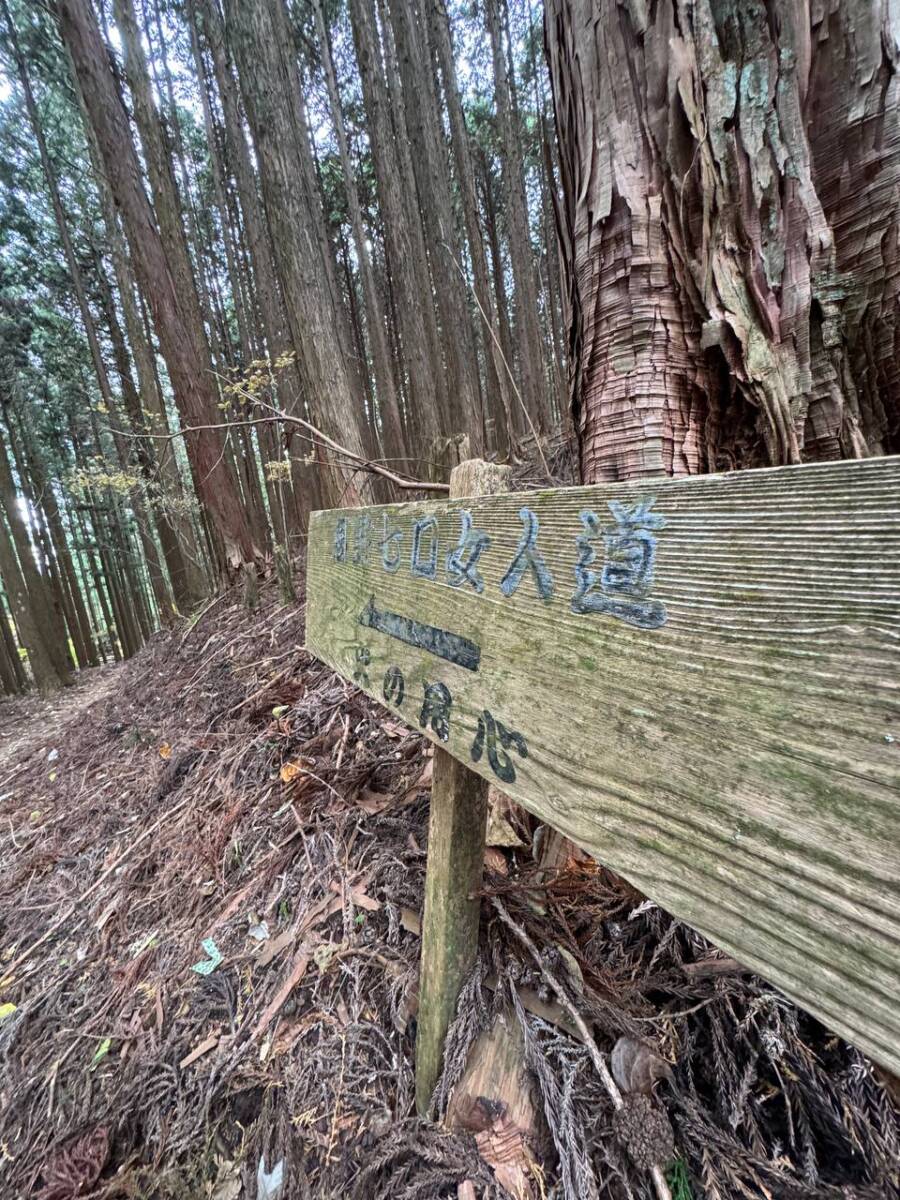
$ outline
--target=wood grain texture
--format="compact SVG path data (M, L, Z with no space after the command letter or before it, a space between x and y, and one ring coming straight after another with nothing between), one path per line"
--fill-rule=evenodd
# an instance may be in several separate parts
M315 513L310 526L307 629L308 648L384 703L383 678L389 666L402 670L405 692L387 707L420 728L425 684L441 683L453 694L446 743L427 727L428 736L763 976L889 1069L900 1071L900 1014L895 1000L900 947L898 638L900 634L900 458L884 458L363 510L378 532L402 530L384 553L400 552L396 572L385 571L377 544L365 565L353 564L354 532L363 509ZM645 630L605 614L572 612L581 512L592 510L605 528L614 527L609 500L630 507L651 497L666 526L658 530L651 598L665 607L665 624ZM478 670L467 669L358 623L370 600L380 609L453 632L479 648ZM540 600L531 569L511 596L499 588L522 536L524 506L538 518L538 545L554 584L551 598ZM478 561L484 591L449 586L445 557L458 543L462 509L492 540ZM498 779L485 752L473 762L472 751L483 710L526 739L527 758L509 748L515 779ZM417 577L410 568L412 522L432 514L439 534L436 579ZM335 528L348 521L347 562L334 561Z
M462 984L471 971L477 953L480 900L477 895L482 880L486 815L486 785L482 777L448 754L435 750L446 759L439 774L436 766L429 823L428 862L425 892L416 1047L416 1108L421 1117L427 1116L434 1090L440 1076L446 1033L453 1018Z

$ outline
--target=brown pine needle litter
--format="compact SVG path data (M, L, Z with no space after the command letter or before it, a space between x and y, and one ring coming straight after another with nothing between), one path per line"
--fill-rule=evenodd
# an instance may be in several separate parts
M362 1200L507 1196L470 1133L456 1134L414 1118L415 999L430 779L428 749L420 739L304 653L302 607L278 608L272 583L251 615L230 595L172 633L160 634L130 663L96 673L97 685L79 686L46 727L30 708L33 735L24 739L13 701L0 705L0 733L16 728L16 761L5 761L0 802L0 1197L252 1200L274 1186L281 1200L342 1196ZM533 1148L543 1195L560 1199L652 1197L651 1175L635 1167L615 1133L613 1104L585 1045L555 1013L548 972L606 1056L621 1035L649 1042L673 1069L655 1093L674 1130L676 1158L666 1177L676 1198L897 1197L900 1130L887 1082L864 1057L619 880L585 862L571 862L548 884L528 845L502 850L503 872L485 874L485 889L541 952L543 971L488 898L483 902L481 955L459 1005L434 1106L440 1118L475 1037L505 1008L523 1028L527 1077L546 1123Z

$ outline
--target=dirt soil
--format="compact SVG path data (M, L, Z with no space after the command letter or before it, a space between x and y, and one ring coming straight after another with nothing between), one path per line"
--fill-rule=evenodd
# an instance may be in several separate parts
M13 698L0 698L0 788L13 779L26 761L43 748L51 755L61 734L80 714L105 697L120 679L115 668L103 667L79 672L72 686L48 696L32 693Z
M450 1134L441 1124L475 1038L500 1016L518 1035L525 1067L520 1080L538 1115L517 1145L520 1198L652 1197L645 1153L652 1132L666 1151L674 1198L897 1197L900 1127L886 1082L868 1060L624 883L556 843L523 814L501 830L486 862L480 959L459 1006L430 1123L413 1115L415 1012L431 757L422 739L303 652L302 607L280 607L269 584L252 615L226 594L191 622L157 637L129 663L84 674L77 685L49 702L33 697L0 704L0 1196L2 1200L134 1197L230 1200L490 1198L514 1194L495 1147L509 1144L511 1113L483 1103L465 1129ZM555 1000L562 988L605 1055L622 1038L671 1074L645 1096L637 1079L627 1096L628 1122L617 1119L588 1052ZM523 932L539 947L540 967L523 941Z

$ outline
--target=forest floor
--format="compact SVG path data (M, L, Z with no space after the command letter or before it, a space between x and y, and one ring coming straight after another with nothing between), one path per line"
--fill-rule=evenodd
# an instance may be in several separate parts
M896 1197L899 1122L884 1080L867 1059L656 906L576 853L548 868L547 839L528 817L501 828L486 858L481 955L449 1039L445 1075L432 1107L442 1119L474 1039L501 1014L524 1056L535 1113L530 1138L502 1163L510 1114L475 1104L457 1132L414 1116L415 1008L431 759L429 745L303 651L303 606L281 607L269 583L253 615L226 594L190 622L158 636L131 662L89 673L52 703L30 697L0 706L0 1192L2 1200L134 1197L268 1200L502 1197L514 1186L524 1200L650 1197L650 1176L632 1162L585 1047L572 1033L521 939L498 917L496 898L540 948L544 965L566 988L605 1053L622 1037L641 1039L672 1066L655 1103L674 1129L675 1158L668 1175L674 1197Z
M118 677L114 668L104 667L80 672L71 686L48 697L33 692L18 697L0 699L0 792L8 771L10 778L14 778L21 763L45 747L48 754L52 754L60 734L80 713L105 697L116 684Z

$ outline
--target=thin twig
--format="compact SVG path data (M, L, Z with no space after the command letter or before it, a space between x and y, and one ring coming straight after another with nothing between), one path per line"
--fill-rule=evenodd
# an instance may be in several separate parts
M341 1059L336 1099L325 1160L326 1165L332 1161L332 1155L337 1135L337 1126L342 1104L342 1096L346 1057L346 1033L341 1035Z
M166 434L125 434L129 437L147 437L165 442L197 432L212 430L229 431L235 428L280 423L295 425L305 429L319 439L318 444L342 457L358 469L379 475L387 479L403 490L449 492L449 484L428 482L403 477L371 460L365 458L348 449L329 437L305 419L284 412L258 398L237 389L244 398L256 405L268 410L272 415L261 417L237 419L186 426L177 431Z

